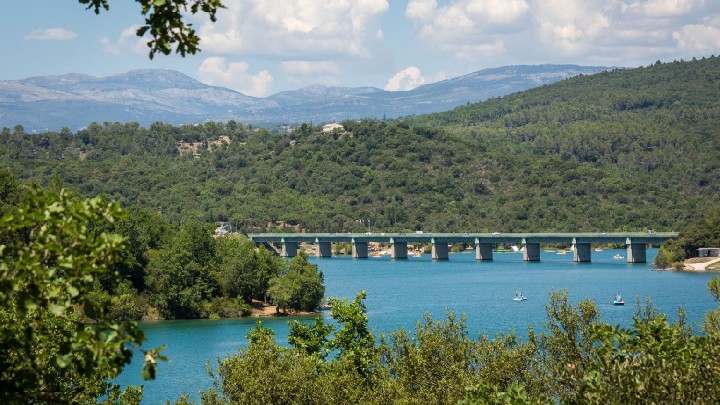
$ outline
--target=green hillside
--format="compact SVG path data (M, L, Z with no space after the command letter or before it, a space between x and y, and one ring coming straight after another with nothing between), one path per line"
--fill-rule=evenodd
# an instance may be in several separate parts
M104 193L127 207L150 207L177 221L192 217L209 221L228 220L248 230L266 229L268 223L298 225L307 231L422 230L429 231L546 231L677 230L720 199L720 58L713 57L685 62L659 63L648 67L583 76L447 112L392 121L343 122L346 131L322 132L320 127L305 124L290 134L277 134L232 122L177 127L158 123L144 129L137 124L95 123L78 132L25 134L20 126L0 133L0 165L10 168L20 179L44 183L57 181L88 196ZM181 152L177 142L200 142L196 155ZM222 136L228 136L229 143L212 144Z

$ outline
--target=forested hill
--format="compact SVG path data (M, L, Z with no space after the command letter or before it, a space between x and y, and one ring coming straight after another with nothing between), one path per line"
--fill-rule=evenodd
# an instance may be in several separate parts
M44 183L59 182L88 196L104 193L125 206L157 209L176 221L195 216L207 220L229 220L249 230L261 230L269 222L295 224L308 231L415 231L546 231L677 230L720 200L720 58L713 57L578 77L509 96L461 107L449 112L386 122L378 121L344 121L344 129L324 134L320 128L305 124L289 135L278 135L233 122L176 127L157 123L145 129L136 124L94 124L81 131L28 135L20 128L2 130L0 164L13 170L20 178ZM198 142L193 156L190 142Z

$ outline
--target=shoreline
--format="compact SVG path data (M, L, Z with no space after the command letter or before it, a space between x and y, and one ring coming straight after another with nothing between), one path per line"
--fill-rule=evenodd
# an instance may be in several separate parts
M317 311L309 312L301 311L283 312L277 313L277 306L273 305L269 305L262 308L253 308L250 315L241 317L239 318L274 317L297 316L308 316L318 314L321 312Z
M277 312L277 306L273 305L264 305L254 302L251 310L249 314L240 316L213 318L209 317L191 318L167 319L157 316L152 316L145 315L140 319L133 320L136 322L149 322L172 321L197 320L237 319L258 318L286 317L307 316L314 316L322 313L322 311L299 311Z
M211 321L216 320L239 319L266 318L300 317L305 316L313 316L323 313L320 311L307 312L303 311L280 313L276 313L276 306L268 306L261 309L252 309L251 313L248 315L232 317L212 318L207 317L203 318L187 318L171 319L148 317L144 317L140 319L133 320L134 322L143 323L148 323L172 321L206 320Z
M712 257L708 258L694 258L683 261L683 267L682 271L695 272L714 272L720 270L719 268L714 268L708 269L708 267L718 267L713 265L720 262L720 257Z

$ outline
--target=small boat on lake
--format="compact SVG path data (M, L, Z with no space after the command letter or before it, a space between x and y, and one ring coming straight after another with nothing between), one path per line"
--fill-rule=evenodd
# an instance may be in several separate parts
M619 254L615 254L613 257L613 259L624 259L624 256L623 256Z
M612 303L612 304L617 306L621 306L625 304L620 294L616 294Z
M526 300L526 298L522 293L520 290L516 290L515 295L513 299L515 301L522 301Z

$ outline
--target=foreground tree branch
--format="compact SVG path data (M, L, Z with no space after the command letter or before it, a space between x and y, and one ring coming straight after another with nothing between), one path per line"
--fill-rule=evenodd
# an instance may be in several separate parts
M149 58L153 58L155 54L160 53L167 55L171 53L174 47L176 53L180 53L183 57L189 54L195 54L200 51L199 44L200 40L191 24L186 22L187 12L194 14L201 12L207 14L212 22L216 22L216 13L219 9L224 7L220 0L134 0L140 3L145 22L136 32L137 36L142 37L148 32L152 38L147 44L150 49ZM109 0L77 0L82 4L87 5L87 9L91 9L98 15L102 10L109 11Z

